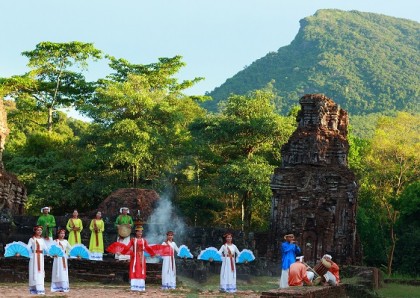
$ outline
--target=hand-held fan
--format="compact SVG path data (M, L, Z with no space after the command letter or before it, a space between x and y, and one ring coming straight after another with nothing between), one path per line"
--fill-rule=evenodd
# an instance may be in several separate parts
M128 253L125 254L129 254L128 249L127 245L124 244L120 242L113 242L113 243L109 245L106 249L107 252L114 254L124 254L124 252L128 252Z
M73 258L78 258L89 259L89 255L90 255L89 251L84 244L76 244L70 249L69 255Z
M204 260L209 260L222 262L222 257L221 255L215 247L209 247L202 251L201 251L197 258L197 259Z
M179 250L178 257L183 258L193 258L193 256L190 251L188 247L185 245L181 245L179 248Z
M237 258L236 263L245 263L250 262L255 260L255 256L254 256L252 251L247 249L243 249L239 254Z
M53 257L63 257L65 256L64 253L63 249L62 249L58 246L56 244L52 244L49 249L48 252L49 255Z
M20 241L15 241L13 242L5 245L5 252L4 257L21 256L25 257L30 258L31 252L29 247L24 243Z

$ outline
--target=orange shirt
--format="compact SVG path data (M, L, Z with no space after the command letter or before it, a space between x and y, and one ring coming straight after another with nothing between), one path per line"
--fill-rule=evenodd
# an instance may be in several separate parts
M339 268L337 264L331 261L332 266L331 267L329 270L336 278L336 283L338 284L340 282L339 273Z
M307 271L306 267L303 263L299 262L296 262L290 265L289 272L288 282L289 286L301 286L303 285L303 281L305 281L306 285L311 283L307 276Z

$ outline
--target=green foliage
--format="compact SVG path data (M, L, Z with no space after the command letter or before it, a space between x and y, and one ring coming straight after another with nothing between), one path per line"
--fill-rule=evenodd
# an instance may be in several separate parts
M323 93L337 102L352 115L380 112L387 110L407 111L412 110L419 112L420 79L416 74L420 73L420 59L419 54L420 26L417 22L370 13L364 13L356 11L319 10L314 15L301 20L301 27L297 35L290 45L281 48L276 52L272 52L254 62L208 94L215 99L202 105L212 111L216 111L216 103L224 100L231 94L245 94L251 90L263 88L268 82L275 81L274 86L277 94L276 107L279 112L286 113L289 107L297 102L302 95L309 93Z
M215 198L210 198L206 196L202 195L194 195L182 200L178 203L179 208L188 221L190 225L197 226L207 226L212 225L217 215L216 213L222 211L224 207L223 203Z
M271 163L279 163L279 157L277 148L289 137L293 129L290 119L282 117L275 113L273 100L273 94L269 87L264 89L251 92L246 96L232 95L220 108L220 113L207 116L196 120L191 126L191 130L195 144L199 146L200 160L210 159L205 172L200 175L208 178L210 183L216 183L221 191L219 195L221 200L226 200L226 206L232 206L227 208L221 221L225 224L236 224L239 210L243 210L239 221L244 229L249 229L253 225L253 217L263 226L268 226L262 223L267 221L271 195L269 187L269 179L274 167ZM262 208L252 208L255 204Z
M96 94L83 107L83 112L93 119L100 137L95 139L98 157L107 169L117 169L124 172L127 186L138 187L143 182L152 180L157 181L163 180L165 175L174 172L185 149L188 145L189 139L188 125L196 117L203 113L202 109L190 98L179 92L190 86L201 78L178 83L174 76L184 64L179 56L172 58L160 58L158 63L147 65L139 65L131 64L125 60L110 57L110 66L117 72L100 81L100 87L96 90Z
M399 237L396 247L395 260L395 264L394 266L396 271L414 276L419 276L420 274L419 267L420 269L420 257L418 253L418 248L420 245L420 179L406 187L396 203L396 207L400 212L400 218L397 227L397 234Z
M173 200L190 224L259 230L266 230L269 225L269 214L271 203L270 176L281 161L281 147L295 130L298 107L288 100L297 96L315 82L338 92L342 86L332 86L320 67L338 69L348 55L331 56L319 50L322 44L326 49L335 48L325 45L322 23L317 30L313 25L320 16L326 17L331 24L338 24L340 20L330 16L331 11L320 11L312 18L308 18L295 42L290 47L296 46L296 60L282 61L294 69L287 75L294 80L261 82L262 89L240 95L233 94L220 104L218 113L206 113L197 103L203 98L185 95L181 92L202 78L179 82L174 77L184 64L179 56L171 58L160 58L158 62L147 65L132 64L125 60L109 57L111 68L116 72L93 84L85 82L81 74L73 71L75 66L86 67L86 55L100 55L94 48L78 48L77 43L61 44L43 43L34 51L24 53L31 59L34 70L25 75L0 80L0 96L8 96L4 103L7 110L10 133L2 158L7 170L16 174L28 189L28 203L26 207L29 213L38 213L40 206L52 205L57 215L77 208L85 211L95 209L100 202L115 189L126 187L170 188L174 195ZM394 109L374 114L351 116L349 164L359 179L360 191L357 224L364 251L365 261L367 265L394 267L398 272L418 275L419 262L415 249L420 245L419 224L419 183L420 121L419 114L400 113ZM94 121L90 123L70 119L62 112L47 113L50 106L43 104L35 90L44 87L42 95L52 100L53 81L59 61L71 69L63 70L55 106L75 105ZM304 66L317 57L323 57L322 63L310 69L321 74L305 82L293 85ZM311 38L314 50L303 55L308 50L301 47L299 39ZM278 84L293 86L285 93L279 92ZM375 110L377 106L375 101L369 100L369 109ZM51 121L54 125L48 133L45 129ZM281 116L276 112L280 109L289 116ZM358 104L365 105L358 97L353 96ZM361 19L371 15L356 13ZM349 76L348 69L338 79ZM278 51L284 53L290 50L286 47ZM347 25L348 19L343 17L342 23ZM334 38L327 42L335 46ZM270 54L273 59L278 59L277 54ZM403 22L402 29L411 22ZM383 101L382 108L390 103ZM368 21L379 22L381 18Z
M403 230L398 228L403 219L400 214L410 214L413 204L409 202L415 197L414 191L409 191L412 184L419 182L420 170L420 114L411 114L400 112L394 117L379 117L374 135L370 142L363 141L351 137L352 146L350 160L353 169L357 171L360 187L358 223L359 230L364 248L366 259L378 266L386 263L388 276L392 271L394 251L401 249L398 245L399 235ZM418 241L418 235L412 234L414 240ZM405 191L409 192L403 195Z
M47 125L48 131L52 131L54 113L60 108L67 107L76 106L82 103L94 90L94 84L87 82L82 74L73 70L79 66L82 70L87 70L88 60L96 60L101 58L101 51L97 50L91 43L76 42L62 43L42 42L36 45L35 50L23 52L22 55L26 56L29 60L28 66L32 69L27 74L0 80L0 95L9 97L15 100L19 106L25 106L25 110L31 110L43 112L47 115Z

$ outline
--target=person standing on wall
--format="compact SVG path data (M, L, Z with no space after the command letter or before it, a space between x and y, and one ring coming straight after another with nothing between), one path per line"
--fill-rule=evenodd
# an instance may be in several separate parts
M42 207L41 210L42 215L38 218L37 223L38 226L42 226L42 236L47 247L49 247L52 243L53 245L53 239L54 229L56 226L56 222L54 216L50 214L51 208L49 207Z
M94 219L92 219L89 228L91 232L91 234L89 246L89 251L91 252L90 257L91 260L102 261L103 259L104 245L103 238L103 234L105 227L104 223L102 219L102 214L99 210L96 214Z
M130 237L132 228L134 224L132 218L129 214L129 208L125 207L121 207L120 210L120 215L118 215L115 222L115 226L117 229L118 236L117 237L117 242L120 242L126 245L130 242ZM130 255L116 254L114 259L127 261L130 260Z
M289 269L292 263L296 262L296 255L301 254L301 250L296 243L295 238L293 234L288 234L284 236L285 241L281 245L280 251L282 258L282 270L280 280L280 288L285 288L289 287L289 282L288 284L289 276Z
M68 220L66 227L69 234L68 241L70 244L72 246L76 244L81 244L81 231L83 230L83 226L82 222L80 218L78 218L78 211L74 209L72 216L73 217Z

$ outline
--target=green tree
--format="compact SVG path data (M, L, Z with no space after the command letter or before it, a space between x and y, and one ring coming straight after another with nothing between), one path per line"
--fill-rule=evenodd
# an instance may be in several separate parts
M365 171L361 183L363 189L373 200L374 206L378 207L369 211L380 216L379 220L381 225L388 233L388 240L385 246L387 258L387 273L391 275L394 252L396 244L398 240L395 229L400 213L396 204L401 194L407 186L419 179L420 169L420 116L401 112L395 117L383 117L378 120L378 124L369 150L363 160Z
M46 121L48 131L52 133L54 112L61 108L76 106L80 104L94 92L94 84L87 82L82 74L74 70L76 67L86 71L89 60L96 60L101 58L101 52L90 43L75 42L62 43L44 42L37 44L35 50L23 52L22 55L26 56L29 60L28 66L32 69L23 76L14 76L10 78L0 80L1 95L13 98L16 101L21 100L37 110L47 113Z
M221 190L227 194L233 195L238 201L241 212L242 229L249 230L252 223L253 203L259 200L266 202L266 207L270 197L268 189L269 176L274 168L269 162L279 162L279 157L273 149L286 140L293 130L293 124L275 113L273 101L274 95L269 85L266 89L254 91L244 96L234 95L230 96L220 110L220 114L210 115L196 121L191 127L196 143L206 147L203 152L210 152L207 158L212 158L212 166L216 172L215 178ZM268 213L268 208L256 212Z
M96 95L83 108L83 112L92 118L101 137L96 139L97 153L103 163L109 168L118 169L126 173L127 181L130 186L137 187L143 182L160 180L164 174L172 171L180 159L179 155L189 138L188 126L194 117L204 112L193 99L183 94L183 90L191 86L202 78L178 83L174 76L184 64L179 56L171 58L160 58L158 63L143 65L132 64L123 59L116 59L110 56L110 65L116 72L100 81L100 86L96 90Z
M400 217L396 228L397 232L400 236L396 245L395 254L395 270L403 274L409 274L416 277L419 275L420 263L420 257L418 253L418 248L420 245L420 179L406 187L396 203L396 207L400 212Z

